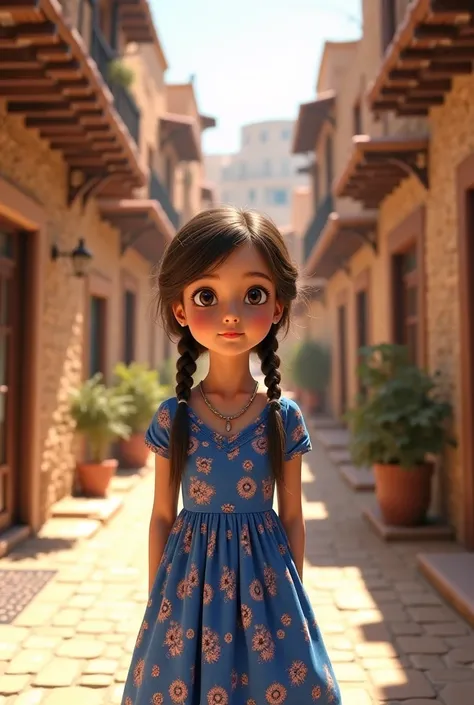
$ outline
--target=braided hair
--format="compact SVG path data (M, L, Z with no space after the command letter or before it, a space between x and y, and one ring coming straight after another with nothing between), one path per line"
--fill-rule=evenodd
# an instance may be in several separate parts
M184 466L187 458L189 443L189 427L187 409L187 404L190 400L193 378L197 368L196 362L200 353L199 347L191 333L189 327L185 325L177 345L178 351L180 355L177 361L176 387L175 388L178 407L175 414L171 431L170 458L171 483L178 491L181 474L181 470ZM180 400L187 403L179 403Z
M281 396L281 374L279 370L280 359L277 354L278 346L278 325L273 324L268 334L258 346L256 351L261 361L261 367L267 389L268 402L270 406L268 416L268 437L270 462L275 479L278 482L283 480L283 463L285 444L285 431L281 414L281 409L279 400Z
M178 490L182 472L186 464L189 445L189 419L186 406L190 399L197 358L206 350L193 336L188 326L183 327L176 321L175 310L177 303L183 303L183 292L186 287L217 266L239 247L248 244L255 246L266 260L274 278L277 298L283 306L283 313L280 322L273 325L265 338L255 349L261 361L270 407L268 417L268 437L270 458L275 478L282 479L285 436L279 401L281 394L277 333L282 329L288 332L291 303L297 298L297 270L291 260L285 243L277 228L268 217L253 211L242 210L229 206L221 206L200 212L184 225L169 243L159 267L157 292L157 308L165 331L170 338L177 341L179 356L177 363L176 392L178 403L171 430L170 443L170 481Z

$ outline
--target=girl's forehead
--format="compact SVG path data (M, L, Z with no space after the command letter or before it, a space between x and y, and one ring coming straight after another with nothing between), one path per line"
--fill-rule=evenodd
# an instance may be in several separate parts
M212 271L215 273L223 272L232 270L235 275L239 272L243 274L250 272L262 272L269 276L271 275L271 271L268 262L260 250L253 243L245 243L237 248L222 262Z

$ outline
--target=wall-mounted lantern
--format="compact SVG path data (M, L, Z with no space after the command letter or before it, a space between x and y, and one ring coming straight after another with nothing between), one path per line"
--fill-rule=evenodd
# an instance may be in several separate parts
M72 261L74 276L80 278L81 278L87 275L93 256L90 250L86 247L84 238L80 238L76 247L72 251L66 252L61 252L56 244L53 244L51 248L51 257L52 261L56 261L59 257L69 257Z

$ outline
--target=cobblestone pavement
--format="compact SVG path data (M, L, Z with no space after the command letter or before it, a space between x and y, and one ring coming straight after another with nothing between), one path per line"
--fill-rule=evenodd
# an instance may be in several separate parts
M354 494L342 481L322 448L316 442L314 451L305 457L303 481L307 535L307 563L304 578L343 691L345 705L474 705L474 631L440 599L416 570L415 555L421 547L415 544L385 545L362 520L359 510L370 498ZM121 512L90 541L83 540L73 550L56 542L29 540L0 562L1 568L20 567L58 568L58 575L45 587L11 625L0 625L0 705L113 705L120 702L123 685L146 599L148 518L152 499L153 472L148 475L130 493ZM423 550L449 550L449 544L423 544Z

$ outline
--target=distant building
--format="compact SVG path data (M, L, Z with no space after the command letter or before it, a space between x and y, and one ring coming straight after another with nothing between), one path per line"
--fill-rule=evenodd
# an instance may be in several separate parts
M242 207L249 207L266 213L280 226L288 226L291 222L291 205L293 188L307 184L307 175L298 173L298 168L305 165L307 161L306 157L291 155L294 122L285 120L274 120L251 124L242 127L240 152L230 155L210 155L205 158L206 179L215 184L215 197L217 203L227 203Z

